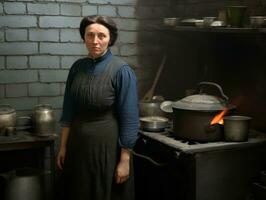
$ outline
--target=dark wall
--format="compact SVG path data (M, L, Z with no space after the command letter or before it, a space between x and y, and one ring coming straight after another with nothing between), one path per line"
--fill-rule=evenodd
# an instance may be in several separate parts
M139 25L143 31L139 34L138 38L140 42L139 51L144 53L139 58L139 62L145 66L145 70L141 71L144 79L141 94L143 95L150 87L160 64L163 54L167 54L167 60L156 89L155 95L162 95L167 99L175 100L184 97L187 89L195 88L197 83L201 81L212 81L220 84L223 89L225 94L230 97L230 102L238 106L237 113L253 117L252 123L252 127L259 130L266 131L266 106L263 105L266 100L266 79L264 78L266 74L265 60L266 50L266 33L216 33L202 32L180 31L170 31L162 28L162 19L165 17L192 17L200 19L205 16L217 16L219 10L224 9L228 5L248 5L248 15L266 15L266 0L232 1L212 1L208 0L174 1L170 1L163 2L163 12L155 12L151 13L147 12L145 16L140 16ZM151 10L159 4L149 5ZM248 26L248 20L245 25ZM149 0L146 3L153 1Z

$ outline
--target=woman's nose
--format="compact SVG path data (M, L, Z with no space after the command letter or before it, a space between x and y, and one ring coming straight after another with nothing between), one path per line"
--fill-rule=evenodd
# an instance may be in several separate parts
M99 42L98 41L98 38L96 34L93 38L92 42L95 43Z

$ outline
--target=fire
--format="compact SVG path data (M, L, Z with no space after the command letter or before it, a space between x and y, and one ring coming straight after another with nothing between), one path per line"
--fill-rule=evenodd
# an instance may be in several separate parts
M224 109L224 110L216 115L215 116L212 120L210 124L213 125L214 124L218 124L216 123L223 125L224 124L224 120L223 119L224 115L228 112L228 109Z

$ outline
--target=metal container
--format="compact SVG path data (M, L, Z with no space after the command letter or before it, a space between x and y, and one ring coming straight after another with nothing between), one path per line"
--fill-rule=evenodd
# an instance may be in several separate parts
M15 127L16 125L16 112L14 108L9 105L0 105L0 135L5 135L7 127Z
M245 19L247 12L247 6L228 6L226 10L227 12L227 16L228 24L232 27L236 28L243 27Z
M185 110L174 109L174 117L173 122L174 134L176 138L180 138L188 140L203 142L206 142L219 141L223 139L223 135L221 127L219 124L215 124L211 125L210 123L214 117L214 116L218 114L219 112L215 111L217 112L210 111L206 112Z
M164 131L164 130L168 125L168 118L157 116L149 116L147 117L141 117L140 120L141 129L143 130L150 131L158 132L159 131Z
M210 27L212 23L216 20L216 17L203 17L203 25L206 27Z
M164 116L165 114L163 110L161 110L160 105L164 100L165 99L161 96L153 96L151 100L142 100L138 103L139 109L139 111L140 117L153 116Z
M266 24L265 22L266 18L266 16L250 16L250 23L251 27L258 28L259 28Z
M247 141L248 137L250 120L251 120L251 117L245 116L238 116L234 115L236 116L228 116L224 117L224 136L226 141L234 141L238 142Z
M38 136L47 136L52 135L56 133L55 127L56 123L55 117L55 113L51 105L47 104L42 104L35 106L35 107L33 111L33 124L34 134Z
M210 82L200 82L196 91L194 95L188 96L172 104L173 112L173 123L174 135L178 138L183 138L183 139L199 141L204 142L217 141L222 140L223 134L220 125L218 124L211 125L211 121L217 114L226 109L230 110L235 107L228 104L228 98L223 92L222 88L218 84ZM206 90L205 86L210 86L216 89L219 93L216 97L216 95L203 94L203 90Z
M164 114L164 113L160 108L160 106L161 102L142 101L140 102L139 103L139 109L141 118L143 116L163 116Z

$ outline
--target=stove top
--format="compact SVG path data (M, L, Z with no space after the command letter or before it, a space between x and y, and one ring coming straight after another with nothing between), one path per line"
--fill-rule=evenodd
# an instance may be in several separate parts
M157 141L166 145L173 148L178 151L188 153L202 152L209 151L229 149L238 148L247 148L256 145L258 145L262 144L266 145L266 133L262 133L254 130L250 130L249 137L248 141L244 142L228 142L224 141L210 142L202 142L188 141L174 137L171 131L167 130L163 132L154 132L140 131L140 135L141 135L147 138Z

